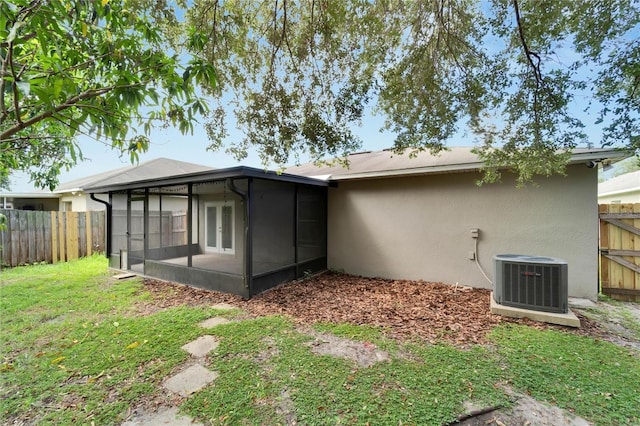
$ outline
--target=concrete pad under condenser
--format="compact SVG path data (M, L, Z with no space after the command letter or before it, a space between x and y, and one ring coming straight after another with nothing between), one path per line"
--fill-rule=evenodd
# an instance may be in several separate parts
M212 317L200 323L199 324L200 327L209 329L217 326L222 324L226 324L232 322L227 319L222 317Z
M490 295L490 313L515 318L528 318L535 321L543 322L578 328L580 327L580 321L576 315L570 310L566 313L555 313L529 310L508 306L498 304L494 299L493 292Z
M214 371L209 370L200 364L196 364L168 379L163 384L164 388L172 392L177 393L183 397L187 397L193 393L201 389L218 377L218 373Z
M210 352L218 347L219 343L218 339L214 336L209 335L205 335L200 337L194 341L193 341L182 346L181 349L185 350L195 357L202 357L206 355Z

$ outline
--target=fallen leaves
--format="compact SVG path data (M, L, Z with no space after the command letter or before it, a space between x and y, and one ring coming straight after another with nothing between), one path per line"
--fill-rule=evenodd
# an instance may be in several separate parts
M581 318L584 327L577 331L558 326L553 326L524 319L513 319L491 314L489 304L490 290L479 289L429 282L360 277L332 272L327 272L307 279L286 283L246 301L237 296L149 279L144 280L145 287L151 294L153 300L140 307L143 313L150 313L163 308L180 305L213 305L219 303L228 303L256 316L267 315L285 315L302 324L311 324L325 322L362 325L367 324L385 328L391 337L405 339L417 337L432 342L444 340L459 345L485 343L487 334L497 325L503 323L519 323L542 329L547 328L563 329L582 334L596 335L601 334L595 322Z

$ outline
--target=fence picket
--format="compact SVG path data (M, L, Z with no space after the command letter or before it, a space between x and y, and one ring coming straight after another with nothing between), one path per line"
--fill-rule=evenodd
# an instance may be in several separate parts
M87 212L80 215L76 212L50 212L11 210L0 209L0 214L7 216L6 229L0 232L0 265L11 267L38 262L54 263L77 258L104 250L105 222L105 212L99 211Z
M640 264L640 238L638 234L640 227L640 203L635 204L615 204L599 206L600 224L600 279L602 292L616 299L626 301L640 301L640 273L637 268Z

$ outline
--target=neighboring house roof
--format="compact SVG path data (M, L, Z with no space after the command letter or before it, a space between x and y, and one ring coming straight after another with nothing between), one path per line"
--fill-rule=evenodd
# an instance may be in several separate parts
M106 172L93 175L61 184L53 191L56 193L63 193L77 191L83 191L90 187L115 185L135 181L160 178L171 176L187 174L198 172L215 170L211 167L192 163L163 158L158 158L133 166L129 166Z
M291 167L284 172L334 181L339 180L425 174L476 171L482 169L483 163L476 154L472 153L472 147L452 147L436 155L432 155L427 151L411 156L409 150L402 154L397 154L390 150L356 153L348 156L349 168L345 168L340 165L330 166L316 166L312 163ZM573 151L570 163L576 163L611 159L620 160L631 155L623 151L612 149L587 149L581 148Z
M4 197L8 198L19 199L26 199L49 198L59 198L59 195L55 193L43 191L41 192L36 191L34 192L21 193L19 192L0 192L0 198L4 198Z
M635 171L618 176L598 184L598 195L603 196L616 195L640 191L640 171Z

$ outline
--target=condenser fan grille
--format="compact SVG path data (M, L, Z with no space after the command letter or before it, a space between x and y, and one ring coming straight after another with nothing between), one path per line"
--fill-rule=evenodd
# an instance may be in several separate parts
M494 258L495 262L495 274L494 297L497 302L504 305L543 311L566 313L568 308L567 291L567 264L557 259L528 256L504 255L499 255Z

